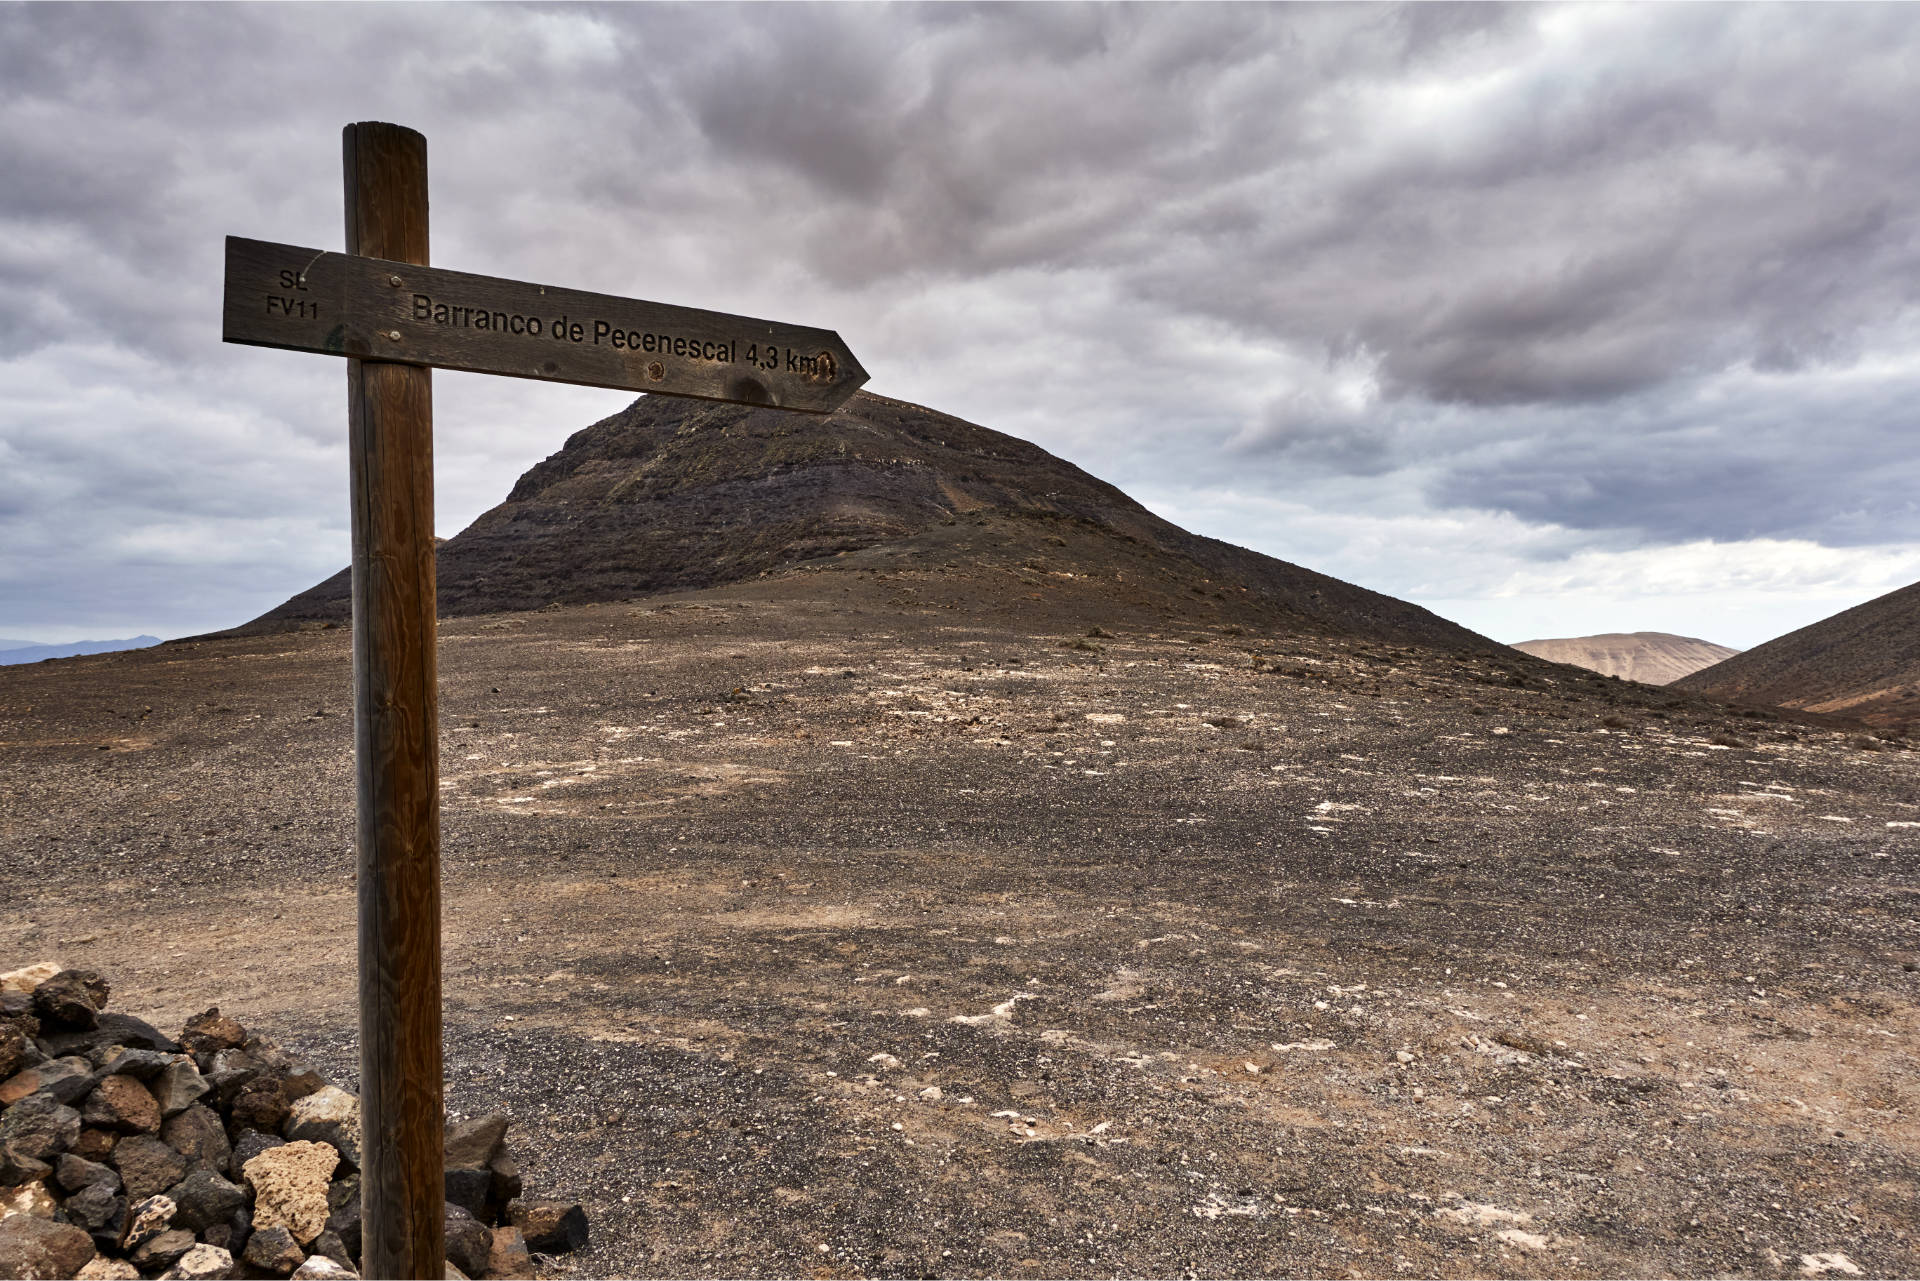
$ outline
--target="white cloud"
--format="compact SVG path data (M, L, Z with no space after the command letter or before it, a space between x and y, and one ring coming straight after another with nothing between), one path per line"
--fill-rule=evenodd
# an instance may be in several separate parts
M345 563L343 370L323 359L218 344L220 236L339 244L339 127L350 119L395 118L430 136L436 262L459 268L824 325L840 330L874 374L874 388L1034 439L1197 527L1396 594L1517 619L1520 600L1601 601L1826 601L1897 567L1920 535L1920 461L1906 445L1919 395L1920 132L1904 127L1920 86L1920 11L1900 6L1189 6L79 7L0 8L0 479L0 635L51 635L109 611L135 630L188 631L238 621ZM449 533L504 495L514 476L623 399L614 393L439 375L439 527ZM1622 596L1584 555L1682 577L1672 596ZM1751 564L1799 565L1775 587L1688 548L1753 547Z

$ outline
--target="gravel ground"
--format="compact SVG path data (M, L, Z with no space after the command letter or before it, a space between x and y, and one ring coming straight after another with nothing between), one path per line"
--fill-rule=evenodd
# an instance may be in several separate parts
M1084 611L993 617L854 559L834 573L673 598L463 619L441 629L448 1071L452 1107L511 1109L529 1187L585 1201L594 1242L548 1269L580 1276L1916 1275L1920 1188L1916 1074L1920 756L1840 729L1771 719L1531 660L1156 622L1088 627ZM55 959L108 973L120 1007L167 1027L213 1003L352 1078L352 739L345 630L210 640L0 671L0 961Z

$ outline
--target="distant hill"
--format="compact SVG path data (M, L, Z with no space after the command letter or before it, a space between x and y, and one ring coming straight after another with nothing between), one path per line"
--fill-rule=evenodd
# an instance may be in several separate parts
M1915 583L1785 635L1676 682L1682 688L1721 699L1844 716L1887 728L1910 729L1920 724L1920 583Z
M160 638L148 635L116 640L84 641L47 645L21 641L0 640L0 665L30 663L49 659L141 648L160 643Z
M1729 658L1741 651L1703 640L1658 632L1603 634L1573 638L1531 640L1515 644L1513 648L1546 660L1582 667L1600 673L1660 686Z
M505 501L438 548L439 607L442 615L465 615L604 601L817 573L823 566L915 575L908 592L946 592L945 608L994 610L1092 623L1129 618L1245 624L1350 635L1457 650L1499 648L1495 643L1419 607L1249 550L1190 533L1154 515L1116 488L1027 442L926 408L862 392L830 416L650 396L572 436L561 450L523 474ZM344 570L238 630L270 630L350 618L350 578Z

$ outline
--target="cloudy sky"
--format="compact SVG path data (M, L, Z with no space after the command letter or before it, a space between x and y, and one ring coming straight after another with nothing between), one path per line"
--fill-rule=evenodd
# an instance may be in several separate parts
M219 342L223 235L333 248L341 246L340 126L364 118L406 123L429 136L436 265L837 328L873 375L870 388L1034 439L1186 526L1419 602L1501 640L1652 628L1745 647L1920 578L1920 127L1920 6L917 7L26 6L0 7L0 637L39 641L212 629L247 619L346 563L344 367L336 360ZM435 381L439 532L454 534L574 430L626 404L625 394L442 372Z

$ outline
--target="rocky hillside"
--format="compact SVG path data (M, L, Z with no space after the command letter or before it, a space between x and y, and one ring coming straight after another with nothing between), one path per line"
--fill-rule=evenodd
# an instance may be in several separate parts
M1920 583L1916 583L1794 631L1676 682L1682 688L1725 700L1845 716L1886 728L1905 729L1920 721Z
M1513 648L1549 661L1564 663L1609 675L1653 685L1663 685L1727 659L1741 651L1707 641L1660 632L1598 634L1584 637L1531 640L1515 644Z
M1496 648L1494 643L1416 606L1235 546L1191 534L1154 515L1114 487L1027 442L914 405L862 392L835 414L822 418L770 409L648 397L571 437L563 449L523 475L507 498L438 550L441 614L456 616L608 601L842 568L915 572L958 610L1061 611L1085 622L1174 618L1288 628L1459 650ZM241 628L257 632L350 618L350 579L344 570Z

